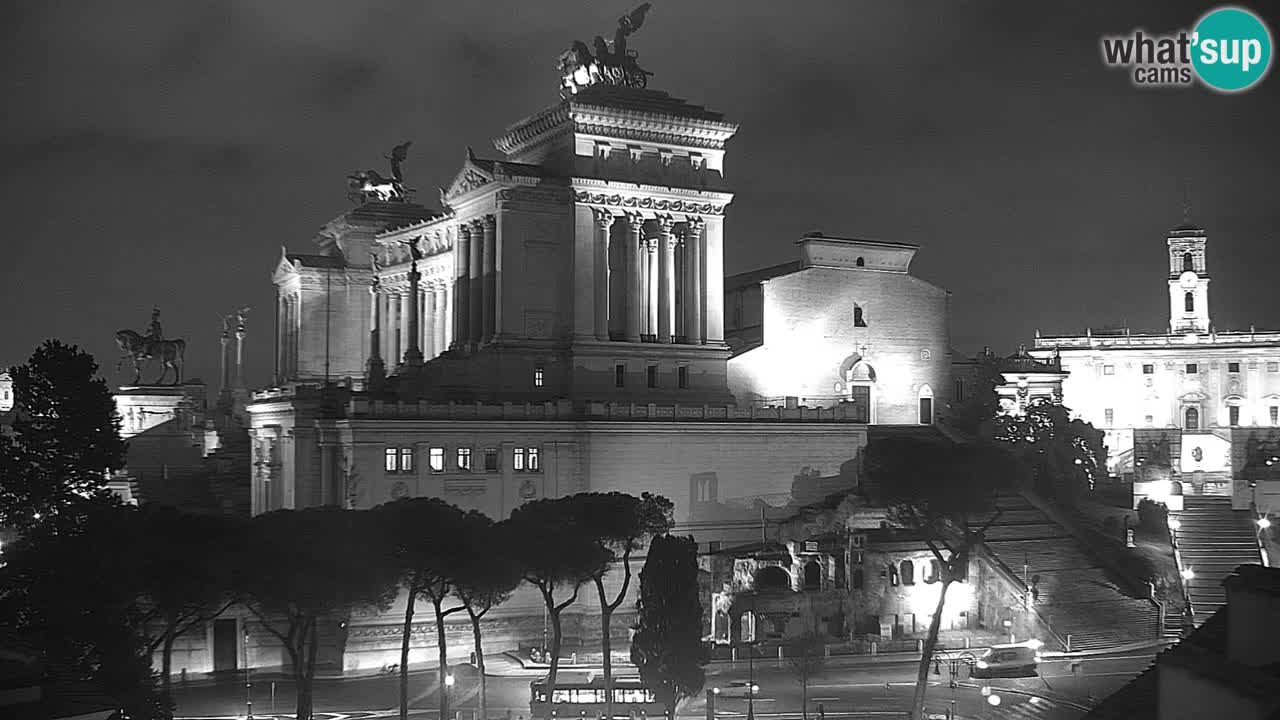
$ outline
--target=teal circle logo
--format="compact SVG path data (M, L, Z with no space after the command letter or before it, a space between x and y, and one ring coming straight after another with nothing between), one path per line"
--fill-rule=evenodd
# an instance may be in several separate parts
M1272 58L1272 40L1268 29L1264 22L1250 11L1234 7L1227 7L1214 10L1204 16L1195 27L1192 39L1192 63L1199 77L1207 86L1218 91L1230 93L1244 91L1255 85L1267 74Z

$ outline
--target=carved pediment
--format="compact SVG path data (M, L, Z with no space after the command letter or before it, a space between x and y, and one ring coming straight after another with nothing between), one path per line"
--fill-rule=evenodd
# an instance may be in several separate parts
M445 200L450 200L470 192L478 188L495 181L493 174L489 172L478 164L472 151L468 147L466 160L463 166L443 194Z

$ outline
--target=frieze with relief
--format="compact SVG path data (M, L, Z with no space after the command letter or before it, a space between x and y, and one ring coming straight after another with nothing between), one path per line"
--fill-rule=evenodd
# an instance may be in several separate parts
M614 194L594 193L580 191L575 194L575 201L582 203L618 207L708 215L722 215L725 209L724 205L677 200L654 199L650 197L639 198Z

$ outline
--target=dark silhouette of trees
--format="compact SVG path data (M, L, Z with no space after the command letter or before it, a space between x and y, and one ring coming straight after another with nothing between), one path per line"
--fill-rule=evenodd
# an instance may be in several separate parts
M388 609L397 590L399 575L389 563L379 562L378 546L370 523L377 520L372 513L325 507L299 510L280 510L257 516L248 522L246 537L251 550L241 554L242 567L241 590L244 603L266 629L282 643L291 662L297 692L296 711L297 720L310 720L313 716L312 690L319 648L318 623L325 621L343 621L352 608L365 607Z
M654 538L650 544L646 560L640 574L640 593L636 631L632 641L631 660L638 668L642 679L666 707L667 717L673 717L679 702L700 692L705 684L705 666L709 661L709 650L702 641L702 607L699 595L697 552L693 538L664 535Z
M374 511L382 542L407 594L400 662L400 718L407 719L408 699L408 657L416 599L427 598L433 605L438 645L439 665L438 673L440 717L447 717L449 694L445 689L448 672L447 649L444 621L447 616L465 609L465 604L445 609L444 602L456 590L456 580L462 573L466 549L479 540L479 532L487 520L477 513L469 513L439 498L404 498L379 506Z
M454 581L453 594L462 604L471 622L479 681L479 715L482 720L487 719L487 684L480 621L490 610L506 601L522 581L522 569L501 535L501 529L487 517L477 513L469 513L465 519L462 536L466 541L457 558L458 571Z
M500 526L522 571L524 580L537 588L543 599L551 624L550 666L545 685L548 697L553 697L559 665L562 640L561 612L577 600L582 585L591 580L608 562L608 554L595 539L578 526L571 496L566 498L534 500L519 507ZM569 597L557 601L556 592L569 589Z
M1014 486L1018 472L1017 462L1001 447L990 445L955 445L942 439L927 440L909 436L892 436L869 442L865 452L865 467L893 523L918 533L939 564L939 601L932 616L919 665L912 711L914 720L922 720L930 660L936 644L948 589L952 583L966 579L971 553L982 541L984 533L1000 513L994 509L997 490ZM986 516L979 527L971 526L971 518Z
M106 474L124 466L125 444L120 437L120 424L113 399L104 381L96 376L99 367L91 355L55 340L47 340L30 357L26 363L10 370L14 383L16 417L12 437L0 434L0 525L22 530L75 510L85 502L108 495Z
M618 492L605 493L582 493L570 497L576 525L601 548L606 560L591 577L596 587L601 610L601 640L606 697L606 717L612 717L612 653L611 618L626 597L632 577L631 558L650 538L668 533L673 524L673 503L664 497L645 492L639 497ZM620 562L623 572L623 582L611 599L605 589L604 577Z
M1058 402L1040 398L1031 402L1023 416L1004 415L996 418L992 440L1004 445L1026 464L1031 471L1033 484L1038 491L1066 502L1072 502L1076 493L1093 489L1098 478L1106 473L1106 448L1103 442L1104 434L1088 423L1070 418L1070 410Z
M169 507L143 507L136 517L142 538L139 555L142 587L149 608L143 619L150 627L158 624L160 631L150 635L146 652L162 651L161 701L171 705L171 665L173 645L177 638L194 627L211 621L235 602L233 571L235 540L239 535L239 522L230 517L189 514Z

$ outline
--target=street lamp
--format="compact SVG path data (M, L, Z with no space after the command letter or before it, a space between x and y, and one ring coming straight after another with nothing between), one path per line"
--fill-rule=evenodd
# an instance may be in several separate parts
M1195 578L1195 574L1192 568L1188 567L1181 571L1181 576L1184 581L1189 581Z
M1171 531L1176 531L1180 528L1181 524L1179 519L1175 518L1171 518L1168 522L1168 526Z
M1271 522L1268 517L1263 516L1256 520L1256 524L1260 530L1266 530L1271 526Z

